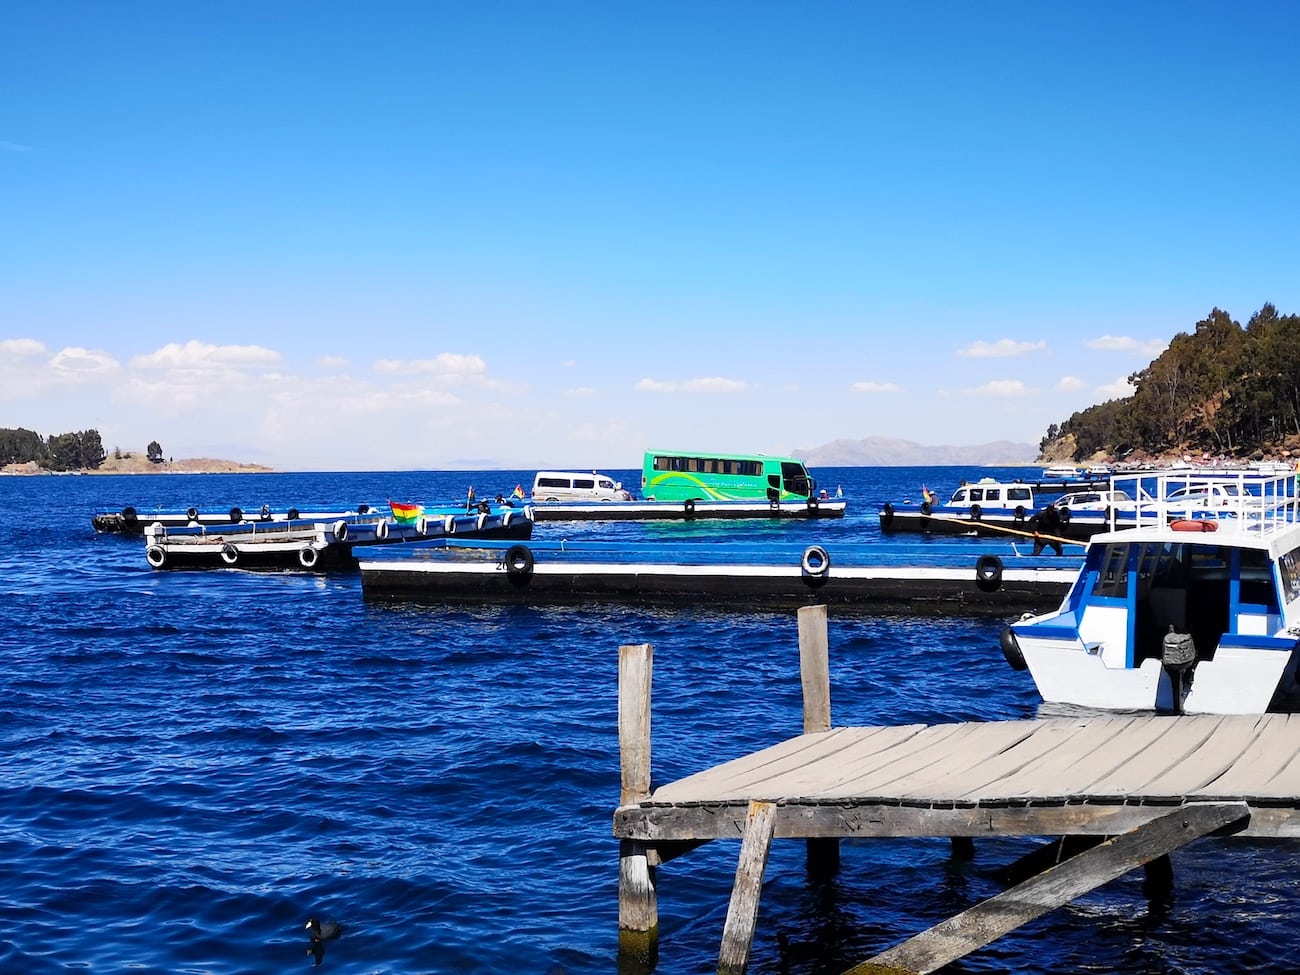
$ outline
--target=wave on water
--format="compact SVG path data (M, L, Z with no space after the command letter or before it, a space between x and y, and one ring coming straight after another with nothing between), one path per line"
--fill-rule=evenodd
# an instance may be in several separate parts
M802 726L795 616L712 608L368 605L356 574L151 571L139 539L94 535L90 515L132 504L141 512L199 507L335 507L394 498L429 501L508 492L532 472L0 478L0 500L12 514L0 553L0 622L7 670L0 691L0 970L44 974L71 970L254 973L316 967L354 973L467 972L609 973L617 970L617 850L610 825L619 794L616 681L619 645L653 643L653 773L658 784L797 734ZM1177 854L1173 900L1153 906L1142 894L1140 873L1107 886L951 966L961 972L1255 973L1288 970L1300 944L1291 916L1300 903L1291 844L1233 844L1214 839ZM1033 847L1028 839L980 844L975 862L955 863L945 840L845 841L839 875L810 881L801 843L775 842L769 861L751 972L835 973L1000 890L995 870ZM830 622L832 713L836 725L1032 718L1039 708L1031 681L1007 668L997 647L998 620L832 616ZM927 484L941 491L981 470L868 468L818 472L825 483L842 483L851 511L841 523L735 525L539 524L536 537L711 546L734 534L805 545L879 542L876 509ZM739 844L716 842L659 868L660 973L714 971ZM344 934L313 948L303 925L311 915L339 920Z

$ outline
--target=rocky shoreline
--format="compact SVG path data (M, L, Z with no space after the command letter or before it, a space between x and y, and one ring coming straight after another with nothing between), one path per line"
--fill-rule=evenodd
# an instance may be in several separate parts
M0 476L56 476L79 475L135 474L178 474L275 473L274 469L263 465L239 463L227 460L207 458L196 458L167 461L155 464L142 455L110 457L98 468L56 472L42 468L34 462L7 465L0 468Z

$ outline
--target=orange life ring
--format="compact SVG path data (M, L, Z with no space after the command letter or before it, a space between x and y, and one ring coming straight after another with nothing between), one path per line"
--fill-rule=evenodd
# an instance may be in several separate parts
M1217 530L1217 521L1208 519L1181 519L1170 522L1170 528L1175 531L1202 532L1212 532Z

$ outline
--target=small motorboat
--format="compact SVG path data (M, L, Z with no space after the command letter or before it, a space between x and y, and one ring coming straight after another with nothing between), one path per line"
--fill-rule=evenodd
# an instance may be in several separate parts
M1002 651L1014 669L1028 669L1044 701L1106 709L1225 714L1300 710L1300 689L1295 682L1300 643L1300 529L1294 476L1264 478L1244 473L1230 485L1222 475L1166 474L1157 478L1151 498L1139 504L1134 527L1094 534L1087 544L1084 565L1058 610L1021 619L1002 630Z

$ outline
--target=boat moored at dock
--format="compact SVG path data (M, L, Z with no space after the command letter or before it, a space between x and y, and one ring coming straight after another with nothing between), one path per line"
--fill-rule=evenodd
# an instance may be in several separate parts
M153 569L240 568L244 569L326 571L356 569L355 549L398 544L429 544L450 538L482 540L529 540L533 526L531 508L497 507L485 510L451 512L424 508L408 524L382 514L350 515L324 521L308 518L245 522L211 528L201 523L172 529L160 523L150 524L145 530L145 559Z
M298 521L333 522L341 518L362 517L381 514L381 508L363 502L352 508L337 508L324 510L300 509L292 506L282 509L266 504L256 507L233 506L228 509L212 510L191 506L183 510L149 510L132 504L115 511L100 511L92 515L92 525L97 532L110 534L143 535L149 526L160 525L167 529L193 527L217 529L240 524L256 524L264 526Z
M1083 566L1058 610L1013 622L1002 633L1002 649L1013 668L1028 669L1044 701L1107 709L1153 709L1170 712L1230 714L1295 709L1300 697L1296 676L1300 631L1300 527L1294 477L1261 478L1242 474L1235 490L1222 491L1223 475L1168 474L1157 477L1152 501L1139 504L1132 527L1097 534L1089 541Z

